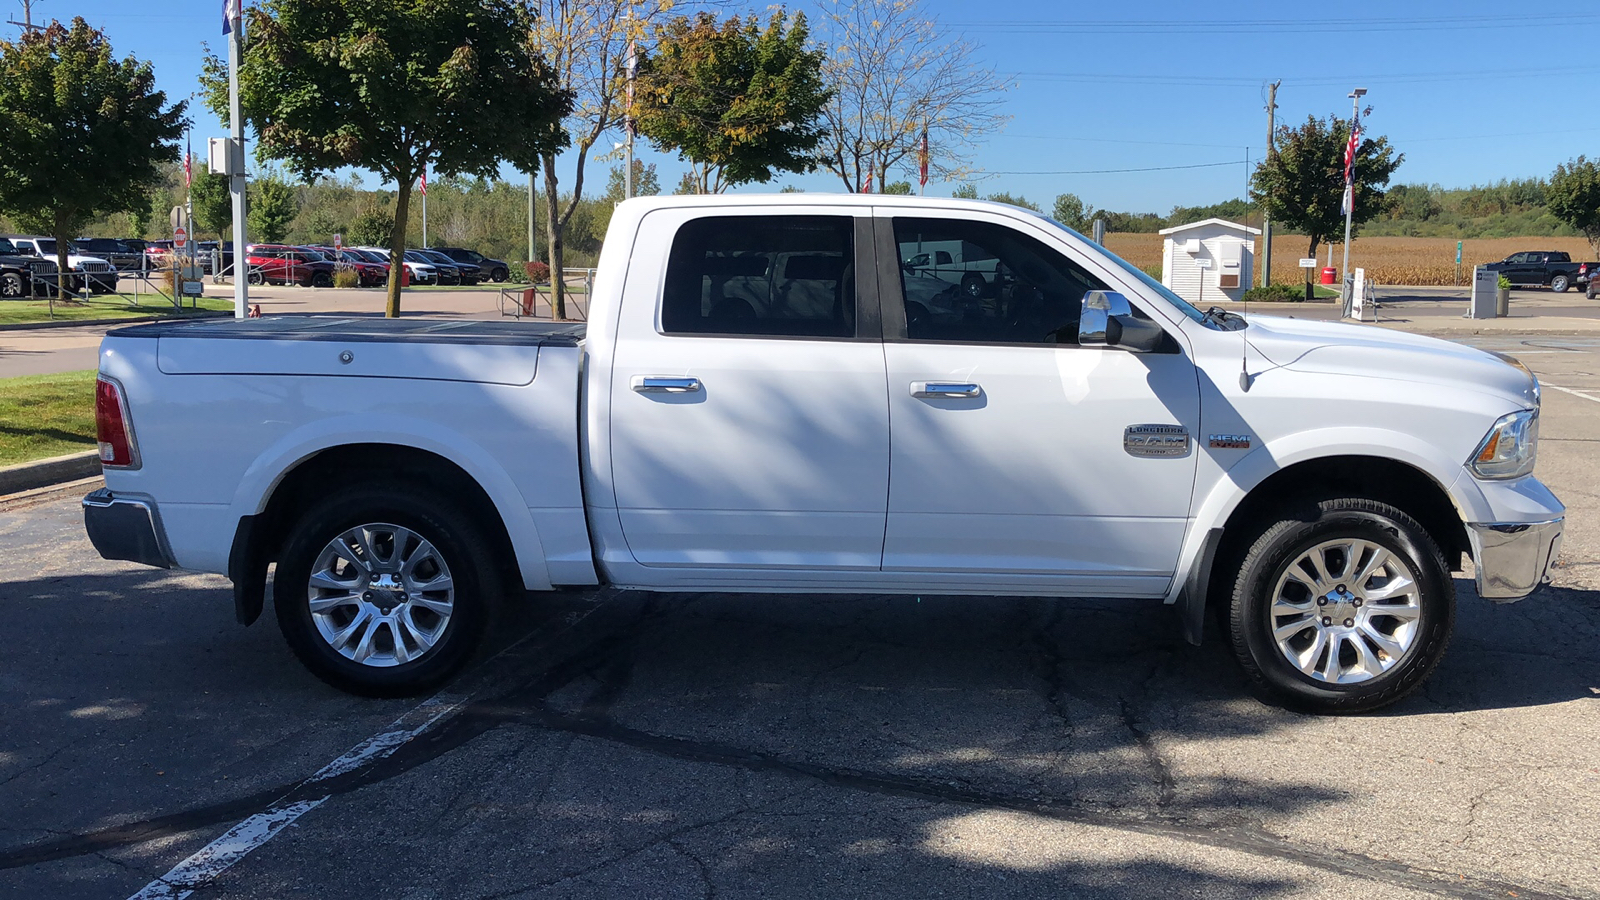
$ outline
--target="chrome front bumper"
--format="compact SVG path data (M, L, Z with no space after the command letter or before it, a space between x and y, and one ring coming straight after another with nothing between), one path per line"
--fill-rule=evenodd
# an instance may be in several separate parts
M1468 523L1467 528L1477 573L1476 578L1477 591L1481 597L1497 602L1512 602L1526 598L1549 580L1549 569L1559 554L1564 521L1563 517L1536 523Z

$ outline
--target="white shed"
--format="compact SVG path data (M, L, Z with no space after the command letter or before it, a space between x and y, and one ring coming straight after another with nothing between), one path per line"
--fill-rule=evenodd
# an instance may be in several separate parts
M1160 234L1164 237L1162 283L1187 301L1196 305L1224 299L1237 301L1251 285L1253 277L1254 237L1260 230L1218 218L1210 218L1202 221L1160 230Z

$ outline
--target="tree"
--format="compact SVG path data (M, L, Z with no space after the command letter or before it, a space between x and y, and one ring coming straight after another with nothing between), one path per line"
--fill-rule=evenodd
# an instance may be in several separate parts
M674 18L658 29L656 50L642 62L635 94L635 108L639 131L663 150L676 151L694 164L701 193L720 193L730 185L770 181L777 171L806 173L816 168L815 150L822 137L820 115L831 94L822 84L823 53L806 47L808 34L804 13L796 13L791 23L782 10L773 13L763 31L754 15L745 20L733 15L719 25L713 13Z
M1546 202L1551 213L1584 235L1596 252L1600 254L1600 164L1581 156L1559 165L1549 180L1545 193Z
M258 156L284 161L292 173L309 182L323 172L349 166L366 169L395 185L394 223L386 242L394 259L404 259L413 185L424 170L437 177L463 173L492 177L505 160L527 172L562 145L559 123L571 100L555 83L530 39L537 25L526 6L511 0L365 0L268 0L250 8L239 75L241 105L246 119L258 134ZM221 116L227 116L227 81L224 63L213 55L207 59L203 79L209 104ZM400 314L401 266L390 270L386 316Z
M1320 243L1342 233L1345 218L1341 208L1344 189L1344 156L1349 137L1349 122L1332 116L1323 121L1311 115L1300 128L1280 127L1274 154L1255 169L1251 183L1252 198L1264 206L1274 222L1306 234L1309 243L1307 256L1315 256ZM1404 159L1404 154L1395 154L1386 137L1362 138L1356 154L1353 173L1354 193L1352 232L1381 211L1385 196L1382 189Z
M1005 192L1000 192L987 195L984 199L988 201L1002 203L1036 211L1041 211L1037 205L1021 196L1013 196Z
M624 66L630 45L635 46L647 27L669 8L673 0L530 0L536 48L552 70L556 84L573 99L564 121L549 128L549 136L562 141L546 140L537 160L544 181L548 255L551 272L551 306L554 319L565 319L565 288L560 272L564 264L564 231L582 200L585 167L589 152L602 135L620 128L627 113ZM568 143L575 149L571 195L562 200L556 165L556 151ZM517 166L523 172L534 172L533 164Z
M977 140L997 131L1008 118L999 112L1004 83L988 68L979 63L976 45L948 34L919 9L919 0L829 0L824 4L823 39L830 49L823 78L834 93L823 114L828 133L822 144L821 164L840 178L849 192L861 192L869 179L883 185L891 168L899 167L909 174L917 160L918 147L924 129L930 137L930 176L945 181L962 175Z
M118 60L105 34L76 17L70 28L54 21L45 29L23 34L17 42L0 41L0 135L5 147L0 154L0 207L25 228L55 237L60 271L71 271L66 259L69 241L100 214L130 210L149 203L149 191L163 180L162 164L181 158L177 142L186 124L184 101L168 105L165 93L156 89L151 66L131 56Z
M1052 212L1054 219L1080 232L1087 232L1092 226L1093 220L1097 217L1093 208L1076 195L1071 193L1065 193L1057 196L1054 201Z
M655 163L646 164L636 158L633 162L633 194L638 197L659 195L661 190ZM623 167L619 165L611 168L608 176L607 189L600 199L604 205L611 206L623 201L626 188Z
M349 225L348 243L353 246L380 246L391 237L395 230L395 217L386 207L371 206L353 217Z
M189 191L195 221L194 225L197 236L201 233L217 235L223 241L227 240L225 233L232 222L231 196L228 176L218 173L212 175L207 167L201 166L195 171Z
M693 172L684 172L673 192L674 195L693 195L701 193L699 181Z
M888 195L909 195L913 194L912 185L907 181L902 180L889 183L884 186L881 193Z
M277 243L282 241L288 233L290 224L299 212L298 201L294 187L274 173L270 173L252 183L253 192L249 199L247 218L250 230L260 240L267 243Z
M952 198L961 199L978 199L978 194L975 183L965 183L958 186L952 193Z

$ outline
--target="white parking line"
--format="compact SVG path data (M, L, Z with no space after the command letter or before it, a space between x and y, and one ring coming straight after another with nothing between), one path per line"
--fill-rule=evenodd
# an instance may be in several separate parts
M1595 396L1590 393L1578 390L1546 383L1542 386L1593 401L1600 402L1600 397Z

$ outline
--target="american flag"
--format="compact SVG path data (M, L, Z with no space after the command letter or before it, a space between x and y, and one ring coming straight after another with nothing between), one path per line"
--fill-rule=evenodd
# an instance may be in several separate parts
M427 193L427 182L426 167L425 164L421 171L420 184L420 194L425 197Z
M1353 166L1361 135L1360 121L1358 116L1353 121L1345 152L1345 164L1344 173L1346 185L1341 207L1341 212L1348 214L1353 210Z
M928 180L929 156L929 143L927 126L922 131L918 148L919 170L919 186L925 187Z
M630 39L627 49L626 66L626 108L624 116L624 129L628 137L634 138L636 125L634 117L634 87L638 72L638 58L637 49L634 41Z
M191 154L186 152L184 158L184 170L186 187L192 186Z

